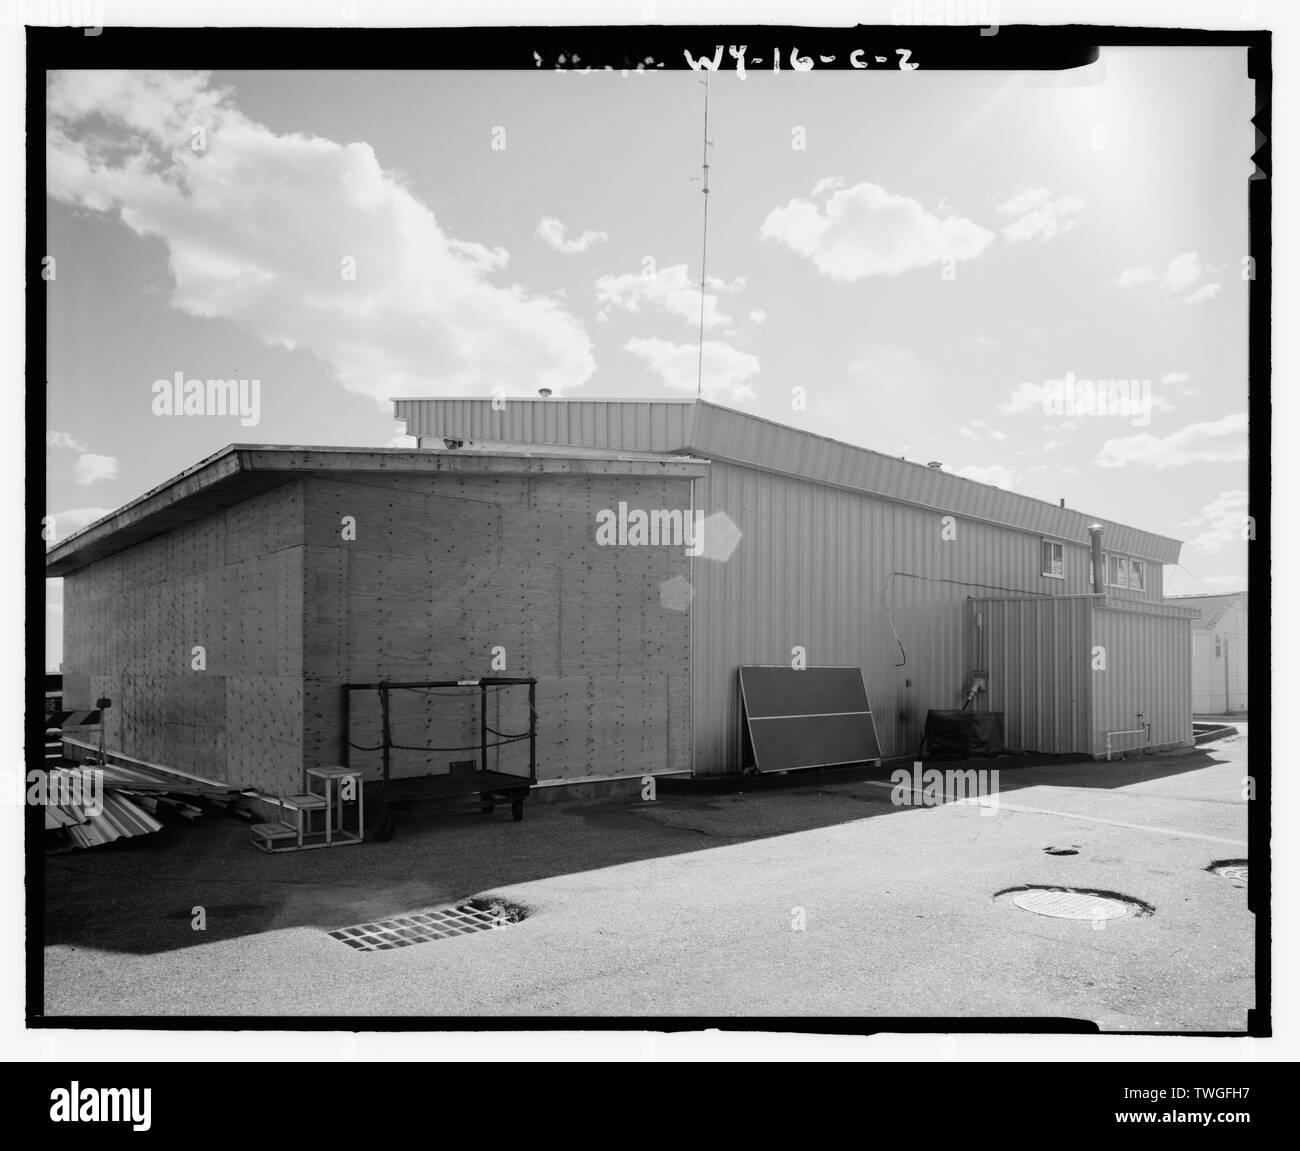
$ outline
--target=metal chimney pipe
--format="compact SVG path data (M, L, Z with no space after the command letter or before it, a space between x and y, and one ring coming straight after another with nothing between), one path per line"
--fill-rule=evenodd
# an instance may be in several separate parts
M1102 545L1102 533L1103 529L1101 523L1094 523L1089 525L1087 529L1090 535L1090 539L1093 575L1092 590L1094 594L1103 594L1105 574L1103 568Z

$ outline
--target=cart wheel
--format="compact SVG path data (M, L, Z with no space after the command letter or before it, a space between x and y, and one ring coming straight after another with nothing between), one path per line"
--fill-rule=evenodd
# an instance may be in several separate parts
M523 817L523 800L520 796L511 800L511 812L513 820L517 822L522 821Z
M391 814L385 814L376 827L372 838L379 842L386 842L392 839L394 832L394 823Z

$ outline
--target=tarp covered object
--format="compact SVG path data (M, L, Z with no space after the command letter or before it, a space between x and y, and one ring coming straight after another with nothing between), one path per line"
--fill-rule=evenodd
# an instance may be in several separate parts
M920 754L932 759L961 759L1002 754L1008 752L1003 737L1003 712L987 712L930 710L927 714Z

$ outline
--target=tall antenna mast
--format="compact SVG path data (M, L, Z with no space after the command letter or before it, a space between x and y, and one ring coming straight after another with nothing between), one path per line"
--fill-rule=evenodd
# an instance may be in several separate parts
M697 397L702 394L703 345L704 341L707 252L707 238L709 175L708 151L710 144L708 137L708 117L709 69L704 70L704 121L702 166L703 222L700 292L700 313L697 385Z

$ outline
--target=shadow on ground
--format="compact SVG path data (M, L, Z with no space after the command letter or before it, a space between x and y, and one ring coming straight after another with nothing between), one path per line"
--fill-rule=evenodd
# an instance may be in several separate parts
M396 836L388 842L269 856L251 846L247 824L212 809L196 822L168 826L158 833L83 851L47 856L44 861L44 944L146 955L295 926L336 928L459 900L501 887L898 813L886 784L899 764L873 768L828 769L787 775L677 781L660 779L657 802L645 803L637 797L530 804L523 823L511 822L507 807L491 815L459 812L399 817ZM926 764L944 770L997 769L1001 795L1028 787L1115 788L1194 771L1225 761L1211 748L1110 763L1020 756Z

